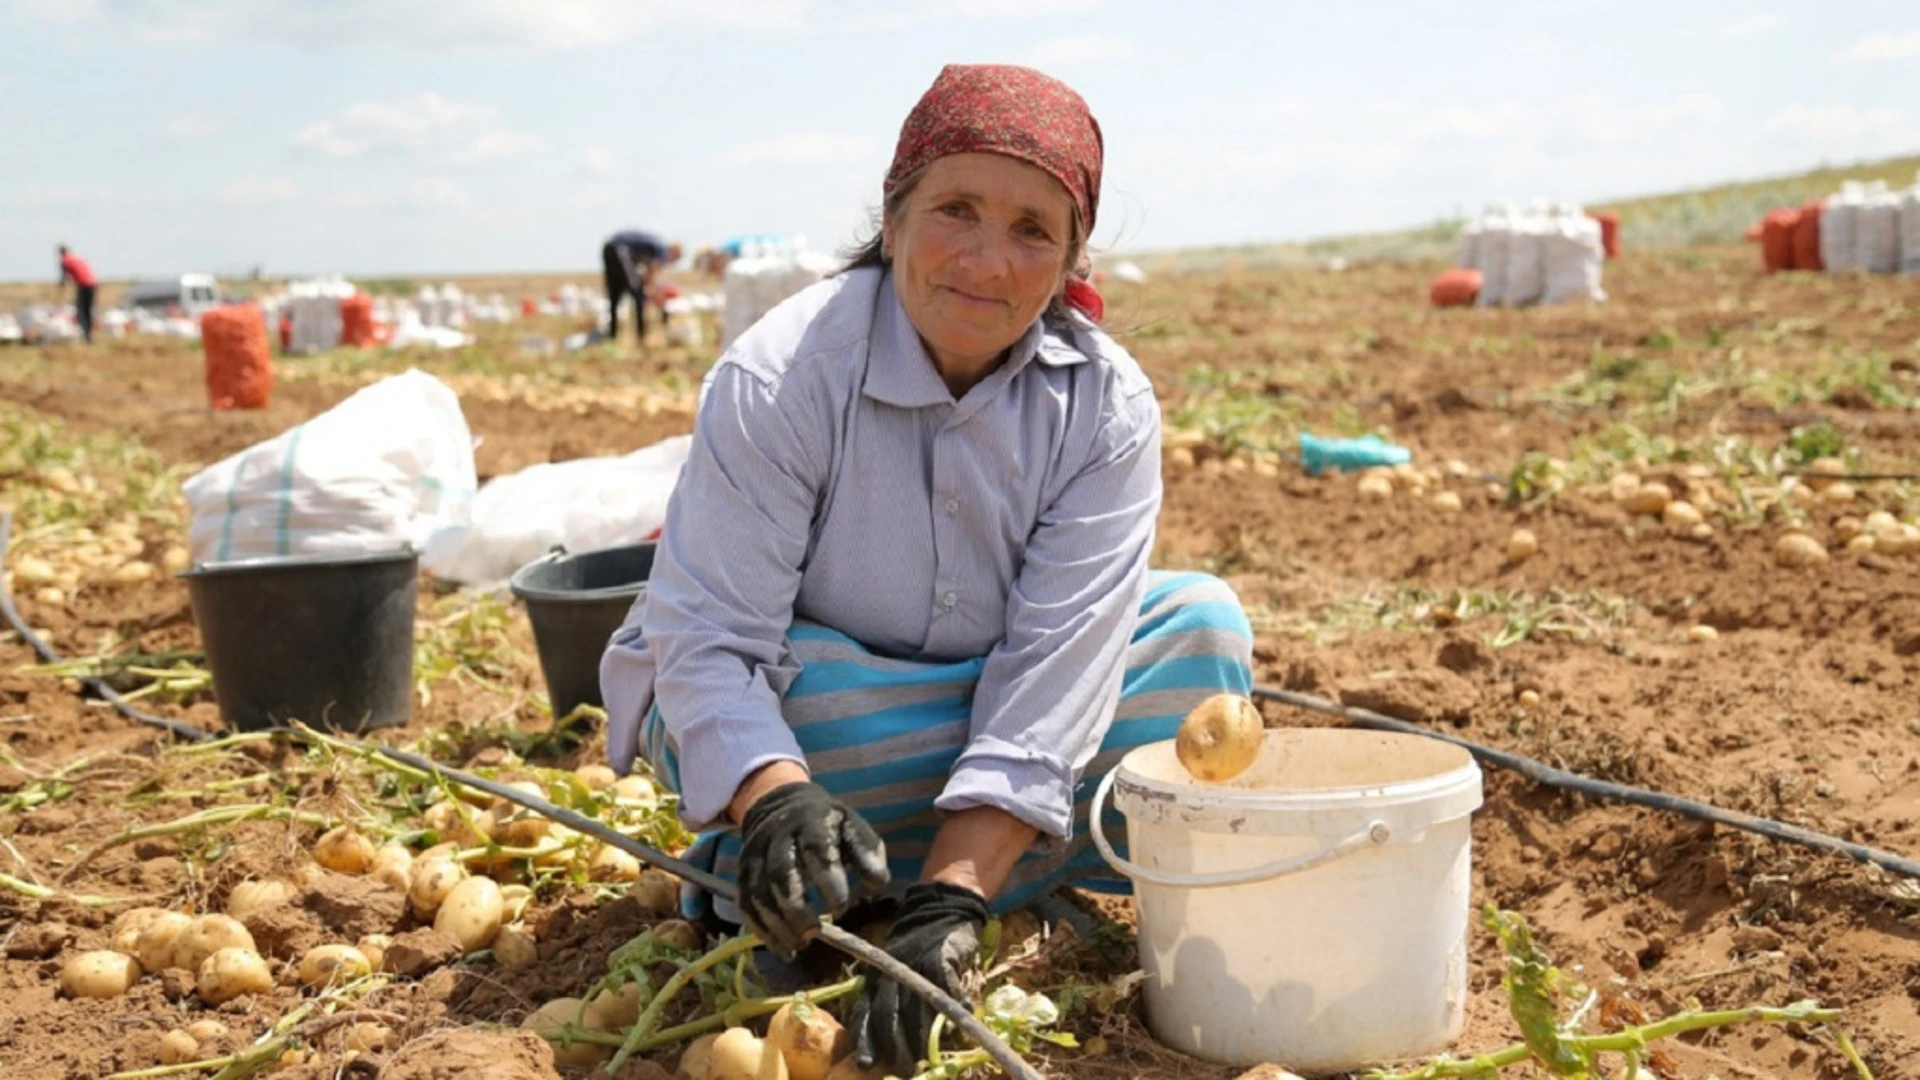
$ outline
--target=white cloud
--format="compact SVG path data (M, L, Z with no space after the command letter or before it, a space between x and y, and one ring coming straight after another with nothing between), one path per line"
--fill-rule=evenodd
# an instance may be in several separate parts
M951 6L955 13L966 17L985 18L1021 18L1044 17L1092 12L1104 6L1104 0L959 0Z
M414 205L427 208L445 208L463 210L472 205L471 199L458 187L444 178L430 177L417 180L410 189L411 200Z
M15 14L43 24L75 28L93 35L123 35L145 45L190 46L241 44L293 45L302 48L367 49L432 52L464 50L541 51L601 46L639 39L665 26L684 25L773 32L800 29L808 0L727 0L723 3L677 0L470 0L452 4L437 0L143 0L139 3L109 3L102 0L15 0Z
M1720 36L1736 38L1756 37L1768 35L1777 32L1785 26L1788 20L1780 13L1768 12L1756 14L1721 25L1717 31Z
M14 0L12 5L15 16L56 26L72 26L98 19L102 16L102 4L97 0Z
M581 171L589 175L601 176L611 173L616 169L616 161L614 155L604 147L590 146L583 151L580 166Z
M949 21L956 18L986 20L1020 20L1090 13L1104 7L1106 0L956 0L934 0L916 3L896 2L880 14L861 15L816 25L811 28L832 32L872 32L895 31Z
M863 136L818 132L801 132L761 141L736 145L723 152L720 160L729 165L769 164L788 165L814 165L858 160L873 153L875 145L872 139Z
M1123 38L1093 34L1060 37L1044 42L1030 52L1027 57L1029 63L1042 68L1105 64L1125 61L1135 56L1136 50L1132 42Z
M1891 106L1860 107L1849 104L1819 105L1794 104L1784 107L1768 119L1764 129L1771 133L1796 137L1810 142L1843 144L1856 147L1861 153L1902 148L1916 136L1901 109Z
M473 161L516 156L537 151L544 147L544 141L540 136L530 133L505 130L495 130L480 134L469 142L464 155Z
M227 122L203 109L194 108L180 114L172 119L162 130L163 136L173 141L186 142L198 141L216 135L225 130Z
M1140 187L1160 186L1192 195L1270 193L1280 187L1310 189L1321 183L1394 189L1410 171L1426 175L1444 172L1465 177L1482 190L1534 184L1547 191L1582 191L1586 183L1576 179L1596 161L1654 154L1676 143L1693 145L1724 125L1725 107L1717 97L1698 95L1629 106L1599 93L1556 100L1414 105L1396 101L1300 103L1298 108L1251 110L1229 137L1180 135L1113 146L1109 175L1132 175ZM1194 170L1194 161L1207 161L1208 169Z
M237 180L227 185L216 194L221 203L238 206L263 206L291 201L298 194L298 188L291 182L283 178L250 177Z
M540 149L545 144L538 135L498 127L496 108L450 101L438 93L429 92L411 98L382 102L372 101L356 103L336 117L306 125L292 140L293 147L331 157L359 157L373 152L430 156L447 161L465 163L519 155Z
M25 207L47 207L88 204L99 205L118 202L120 197L117 189L110 185L98 183L67 185L31 185L22 190L14 200L17 205Z
M1891 60L1920 59L1920 29L1906 34L1898 34L1882 32L1868 35L1834 55L1835 63L1865 63Z
M1521 37L1514 45L1513 52L1517 55L1533 57L1550 57L1564 54L1567 50L1567 42L1562 37L1541 33L1533 33Z

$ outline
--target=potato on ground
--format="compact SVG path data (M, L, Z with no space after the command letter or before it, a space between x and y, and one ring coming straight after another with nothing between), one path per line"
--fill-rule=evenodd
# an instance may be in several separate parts
M197 972L196 989L202 1000L211 1005L218 1005L247 994L262 994L273 990L273 981L266 963L255 953L241 948L227 948L215 952L204 961Z
M789 1080L788 1068L780 1051L771 1043L756 1036L746 1028L731 1028L719 1035L709 1050L708 1080Z
M559 1036L562 1031L574 1023L583 1002L577 998L565 997L549 1001L527 1017L520 1025L523 1029L551 1035L550 1040L556 1065L585 1068L599 1065L611 1058L614 1049L593 1043L577 1042L564 1046Z
M777 1010L770 1021L766 1039L777 1048L784 1059L792 1080L824 1080L834 1062L850 1050L849 1036L845 1028L826 1010L805 1002L790 1002Z
M96 950L80 953L68 959L62 966L59 982L60 990L70 997L103 999L117 997L125 993L141 976L142 968L138 961L126 954L109 950Z
M316 946L303 955L296 968L297 978L309 988L321 989L369 974L373 970L369 960L359 949L349 945L335 943Z
M461 881L450 890L437 910L434 922L434 928L458 940L464 952L469 952L488 947L504 922L504 904L500 886L489 878L475 876Z

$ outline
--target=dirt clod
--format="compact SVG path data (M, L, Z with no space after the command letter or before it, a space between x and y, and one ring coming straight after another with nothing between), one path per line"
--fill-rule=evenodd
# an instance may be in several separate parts
M552 1050L544 1039L529 1032L503 1032L493 1033L463 1030L449 1030L434 1033L408 1043L389 1059L380 1080L561 1080L555 1068Z
M417 978L458 958L461 954L460 943L450 935L430 927L415 929L395 936L386 953L385 964L388 970L405 978Z
M36 960L50 958L75 939L74 929L63 922L51 921L42 923L17 926L6 945L6 955L9 959L26 960Z
M328 873L318 877L310 884L302 898L302 905L316 916L326 928L346 940L356 940L365 934L390 932L400 924L406 909L405 897L393 889L372 879Z

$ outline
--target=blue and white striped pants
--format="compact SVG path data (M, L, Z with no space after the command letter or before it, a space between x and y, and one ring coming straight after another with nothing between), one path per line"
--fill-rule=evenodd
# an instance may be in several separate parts
M815 781L866 818L885 842L893 880L898 886L917 880L939 825L933 805L967 740L973 689L984 663L982 658L942 664L877 657L849 636L824 626L800 622L788 634L801 669L783 698L783 715L793 730ZM1239 600L1226 582L1205 573L1155 571L1151 576L1131 641L1116 718L1075 790L1074 834L1067 844L1038 845L1017 863L992 907L999 913L1019 908L1065 882L1105 892L1128 892L1129 881L1108 869L1085 832L1089 803L1099 779L1137 746L1173 738L1182 718L1197 702L1217 692L1250 693L1252 632ZM640 751L668 787L679 789L678 757L656 704L641 727ZM731 830L704 833L684 857L735 881L740 840ZM1104 818L1108 837L1124 852L1124 819L1110 808ZM731 903L714 898L715 914L739 922ZM687 915L699 915L705 898L690 890Z

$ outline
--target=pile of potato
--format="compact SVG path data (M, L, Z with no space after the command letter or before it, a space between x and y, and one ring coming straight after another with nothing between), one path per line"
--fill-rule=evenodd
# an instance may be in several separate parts
M428 809L425 824L450 839L417 854L399 842L377 844L354 825L341 825L322 834L311 849L316 867L338 874L370 878L404 895L410 914L456 941L464 954L491 948L496 962L507 971L525 969L539 960L535 935L522 918L534 894L525 883L495 880L516 869L515 860L474 853L490 841L505 847L546 852L533 859L538 866L583 862L592 881L622 884L649 915L671 915L678 906L679 881L663 871L643 868L630 854L580 835L504 800L465 791L460 805L445 799ZM229 890L225 913L195 915L153 907L136 908L121 915L113 927L112 948L78 953L63 964L59 987L70 997L111 998L124 994L145 975L178 968L194 973L197 996L210 1007L274 989L275 977L243 921L254 912L297 900L302 889L290 881L264 879L241 882ZM309 949L285 971L286 981L318 992L385 969L391 936L370 933L353 942L329 942ZM574 773L590 790L610 792L618 805L638 812L658 805L658 793L643 776L617 777L604 765L587 765ZM619 994L600 994L588 1010L588 1024L608 1030L633 1023L638 1014L637 986L629 985ZM162 1065L195 1061L211 1029L170 1031L159 1044ZM700 950L700 931L683 920L671 919L654 926L656 936L685 950ZM379 1024L361 1024L347 1032L348 1049L371 1050L390 1046L395 1035ZM541 786L525 780L513 785L544 796ZM604 1048L572 1047L575 1055Z
M1166 472L1173 474L1196 471L1205 476L1214 476L1232 473L1248 473L1265 478L1279 478L1285 459L1277 451L1223 448L1210 441L1200 432L1183 429L1169 429L1163 433L1162 449L1163 465Z
M59 980L62 991L72 997L113 998L125 993L145 974L179 968L194 973L197 994L209 1005L218 1005L243 995L269 992L275 983L247 928L231 915L209 914L196 917L160 908L142 906L123 913L113 926L113 948L79 953L65 961Z
M852 1059L850 1034L826 1009L803 1002L784 1004L770 1019L763 1038L748 1027L734 1027L695 1039L681 1054L676 1073L687 1080L877 1080L886 1074L882 1067L861 1071ZM579 998L559 998L547 1003L526 1018L521 1027L557 1040L565 1027L576 1023L596 1031L615 1032L634 1023L641 1008L634 983L617 991L605 991L583 1005ZM563 1040L553 1043L557 1064L592 1068L612 1058L612 1047Z
M137 524L129 519L110 523L97 530L83 526L61 536L71 544L43 555L20 555L11 560L11 592L48 605L61 605L77 593L83 584L103 584L117 589L142 584L153 579L159 572L176 573L187 568L190 558L187 548L170 545L161 556L159 569L145 558L145 546L137 534ZM65 469L48 470L57 474Z

